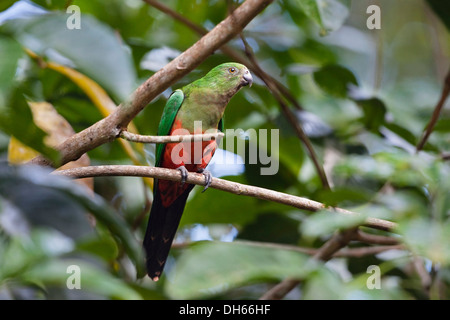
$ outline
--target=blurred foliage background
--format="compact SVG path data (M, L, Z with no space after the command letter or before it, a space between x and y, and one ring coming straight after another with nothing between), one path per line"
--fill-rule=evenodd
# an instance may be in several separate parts
M191 298L256 299L285 277L296 277L303 280L285 299L447 299L450 295L450 166L450 116L448 100L424 149L417 153L416 147L440 97L450 62L450 8L448 2L416 0L276 0L242 32L262 69L285 86L299 105L288 105L296 122L302 125L324 167L331 189L325 189L305 148L276 99L260 79L234 97L226 110L225 121L227 129L280 129L279 150L270 151L279 161L279 172L273 176L260 176L260 168L266 165L246 163L234 173L226 173L225 179L285 192L399 223L394 234L362 228L368 233L393 237L405 245L395 249L387 247L374 254L342 255L324 263L311 264L305 249L317 249L337 230L352 226L356 221L333 219L330 214L312 213L277 204L210 189L202 195L196 187L190 196L163 280L153 284L148 278L135 279L143 264L140 246L151 201L151 180L127 177L99 178L78 185L65 178L48 175L48 169L9 166L7 162L22 163L39 152L54 160L59 155L51 148L73 132L81 131L105 116L147 78L197 41L200 35L172 17L139 0L70 0L3 1L0 5L0 299L187 299ZM163 3L193 23L209 30L225 18L242 1L172 0ZM219 50L181 81L163 93L133 120L134 130L142 134L154 135L169 92L198 78L219 63L231 60ZM154 146L137 145L118 140L89 152L84 164L153 164ZM381 29L367 29L368 6L374 4L381 8ZM81 30L68 30L66 21L74 12L65 13L70 4L81 9ZM366 284L371 264L381 267L381 289L370 290ZM81 266L81 290L67 288L69 265ZM229 42L230 48L245 57L243 41L238 37ZM370 248L376 245L353 241L349 249Z

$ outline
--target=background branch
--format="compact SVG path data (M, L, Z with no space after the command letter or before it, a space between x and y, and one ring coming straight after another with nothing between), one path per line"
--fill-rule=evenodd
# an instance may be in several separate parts
M116 109L114 113L68 139L57 147L61 157L58 164L54 164L42 156L32 159L29 163L47 166L58 166L77 159L83 154L101 145L112 141L118 137L121 132L138 113L159 94L194 69L209 56L239 33L252 19L269 5L274 0L246 0L241 6L193 45L157 72L136 89L128 101L124 102Z
M352 228L335 234L326 242L322 246L314 255L313 258L314 259L322 261L327 261L338 251L345 246L353 239L356 229ZM275 286L264 294L260 299L263 300L277 300L281 299L298 285L300 284L301 280L291 278L287 278Z
M447 98L450 94L450 70L449 70L444 81L444 84L440 99L436 105L434 111L430 120L422 136L422 137L417 146L416 149L418 151L422 150L434 128L434 127L438 120L441 111Z

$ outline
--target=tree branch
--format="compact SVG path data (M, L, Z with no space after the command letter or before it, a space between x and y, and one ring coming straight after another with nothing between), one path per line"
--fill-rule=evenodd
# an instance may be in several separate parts
M333 255L333 257L354 257L359 258L368 255L372 255L384 252L390 250L406 250L405 246L401 244L395 245L389 245L367 246L343 249L340 250ZM257 246L263 248L285 250L293 251L313 256L321 249L303 247L295 245L267 242L250 241L244 240L236 240L232 243L239 244L249 244L253 246ZM192 245L196 241L188 242L184 242L176 243L172 244L171 248L178 249L182 249Z
M328 241L324 243L320 249L314 254L313 259L323 261L327 261L338 251L345 246L352 240L357 229L356 228L352 228L341 232L338 232L331 237ZM299 279L287 278L272 288L261 297L260 300L277 300L281 299L293 289L302 282Z
M449 70L444 81L444 84L440 99L439 100L435 107L434 111L430 120L422 136L422 137L417 146L416 149L418 151L422 150L434 128L435 125L438 120L441 110L442 109L447 98L450 94L450 70Z
M359 230L355 233L353 241L354 240L370 244L387 245L398 245L400 242L398 238L387 236L371 234Z
M54 164L40 155L33 159L29 163L47 166L52 165L61 165L77 159L83 154L101 145L112 141L118 137L121 132L138 113L159 94L194 69L209 56L240 32L252 19L269 5L274 0L247 0L234 11L234 12L204 36L192 46L173 60L138 87L128 101L124 102L116 109L114 113L68 139L56 148L61 154L60 164Z
M357 215L359 214L342 208L337 208L327 207L322 203L305 198L291 195L264 188L242 184L217 178L213 178L209 187L239 195L244 195L279 203L301 209L314 212L321 210L328 209L336 213L350 215ZM52 174L62 175L74 178L79 178L105 176L127 176L150 177L173 181L181 181L181 174L178 170L155 167L124 165L105 165L101 166L96 166L82 167L64 170L56 171ZM367 218L364 224L365 226L386 231L391 231L396 228L396 224L390 221L374 218ZM186 182L191 184L204 185L205 181L203 174L189 173Z
M324 262L334 257L360 257L366 255L376 254L388 250L396 249L401 250L406 248L397 239L385 236L368 234L356 228L352 228L337 233L326 242L324 243L320 249L314 252L313 258ZM265 300L281 299L293 289L302 282L298 279L288 278L276 285L263 295L260 299ZM373 246L356 248L342 249L351 241L359 241L367 243L380 244L383 246ZM304 252L311 255L313 251Z

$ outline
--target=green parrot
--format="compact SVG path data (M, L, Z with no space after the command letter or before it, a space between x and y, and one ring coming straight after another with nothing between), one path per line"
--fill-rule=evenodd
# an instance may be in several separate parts
M217 144L214 140L206 141L158 144L156 150L156 162L154 166L181 170L182 182L176 182L164 180L155 180L153 202L143 243L146 253L146 266L148 275L152 280L156 281L160 278L184 209L188 196L194 185L185 183L188 172L202 173L205 177L205 191L211 183L211 173L205 169L216 150ZM236 63L225 63L215 67L202 78L174 91L169 98L164 109L158 130L158 135L201 134L207 131L218 130L223 131L223 125L222 118L226 107L231 98L244 86L252 84L253 80L250 72L244 65Z

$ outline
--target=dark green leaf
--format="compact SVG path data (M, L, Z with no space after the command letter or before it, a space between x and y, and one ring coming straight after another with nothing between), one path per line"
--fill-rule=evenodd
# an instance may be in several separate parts
M23 56L24 53L22 48L19 43L12 39L8 37L0 35L0 71L1 69L0 78L0 102L1 102L7 99L9 95L9 91L12 89L17 71L19 59Z
M58 176L50 175L48 170L37 167L26 167L28 166L13 168L0 166L0 192L7 195L16 202L24 201L26 205L28 200L23 192L29 190L26 194L32 194L33 190L42 190L39 192L44 192L41 188L53 192L56 196L52 201L59 200L55 203L60 207L61 222L68 213L61 209L65 203L72 201L73 205L79 206L92 214L97 220L105 225L114 236L118 238L129 256L136 266L139 277L145 274L144 270L143 251L141 246L134 237L124 220L100 197L89 194L85 188L78 184L74 184L72 180ZM73 226L74 217L66 216L66 223L55 224L52 220L53 216L47 216L53 213L43 209L38 211L40 216L39 223L48 227L57 227L68 232ZM46 198L35 199L34 207L27 210L33 210L52 205L47 204L50 200ZM83 213L85 223L87 223L87 216ZM39 201L47 201L44 203L39 203ZM32 219L39 219L36 216ZM17 194L13 193L17 189Z
M330 32L336 30L343 24L349 13L348 7L348 3L344 4L342 1L336 0L295 0L297 5L305 14L307 16L321 27L321 35L325 35Z
M378 132L379 127L384 124L385 119L385 115L387 110L384 104L380 99L376 98L369 98L371 99L358 100L354 101L362 108L364 115L362 121L365 127L369 130L373 132Z
M301 225L301 233L305 236L309 238L316 238L320 236L333 234L337 230L350 228L361 224L365 221L366 217L363 215L349 215L332 212L324 211L315 213L307 218Z
M329 94L333 95L340 98L346 98L350 85L358 85L357 79L351 71L341 66L337 65L328 65L323 67L317 71L313 75L315 81L320 88Z
M450 131L450 118L440 118L437 122L433 129L433 131L445 133L449 133Z
M255 241L270 242L292 244L297 244L299 240L298 226L299 222L286 216L287 215L272 213L267 213L258 216L254 221L245 226L239 234L239 239L245 239Z
M450 2L441 0L427 0L428 3L437 16L439 17L449 30L450 30Z

